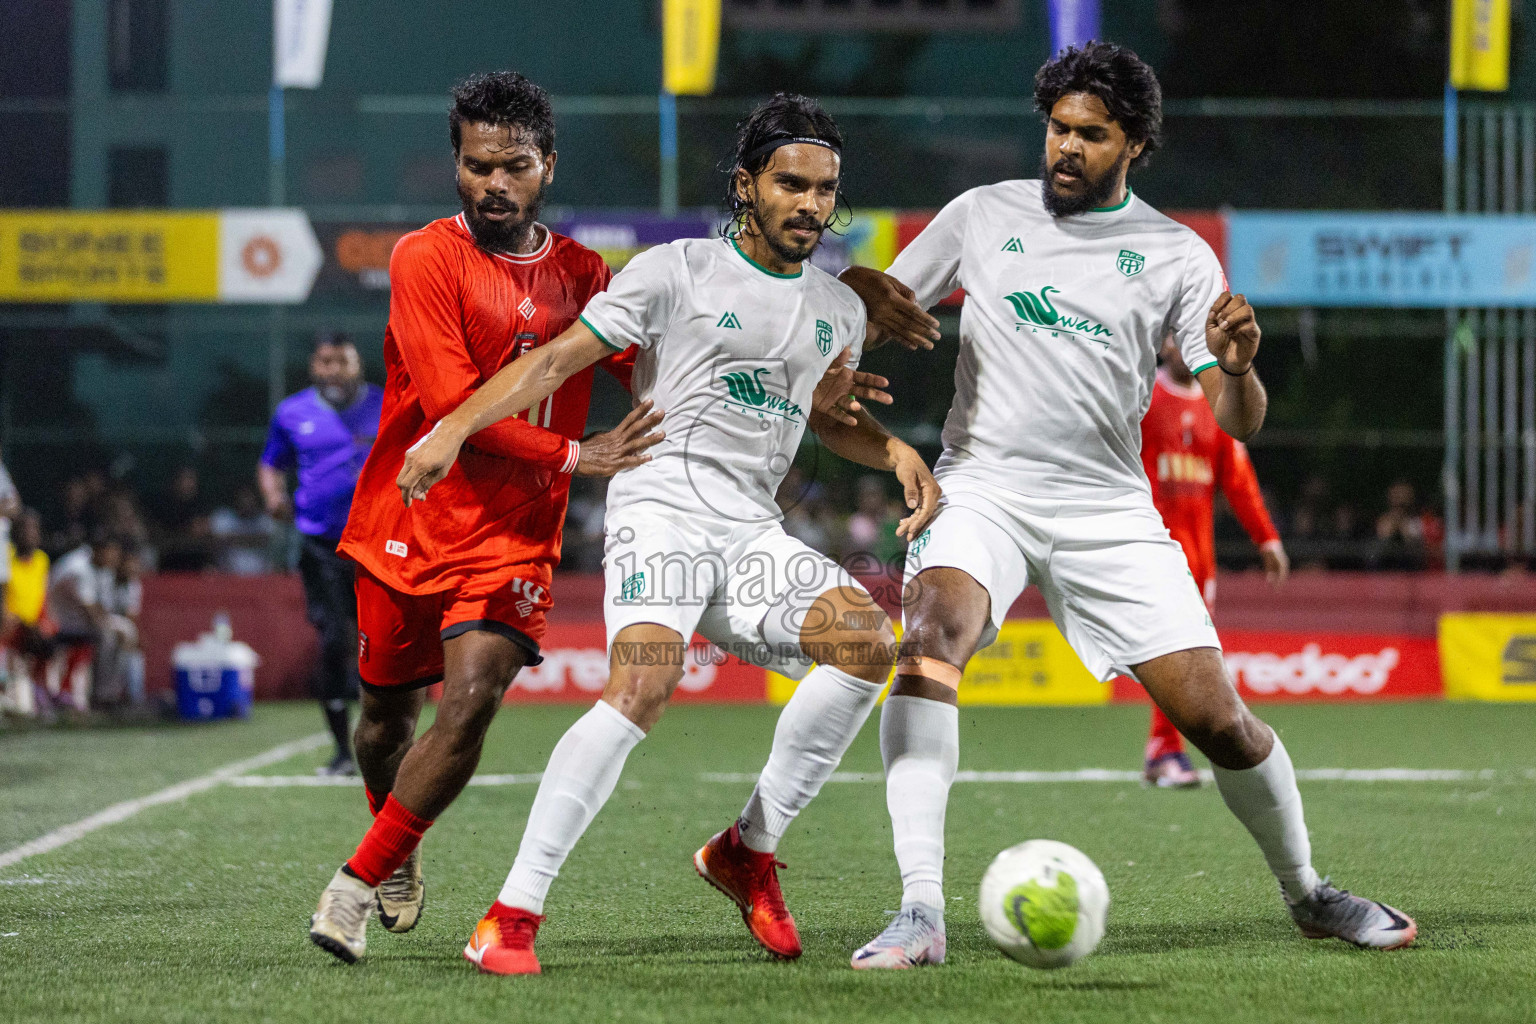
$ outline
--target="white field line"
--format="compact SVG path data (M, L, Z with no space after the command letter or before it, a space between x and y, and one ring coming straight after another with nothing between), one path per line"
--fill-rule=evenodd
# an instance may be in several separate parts
M1401 782L1412 783L1490 781L1512 777L1536 781L1536 769L1506 770L1411 769L1407 768L1357 769L1323 768L1319 769L1296 769L1296 775L1299 781L1338 781L1368 783L1385 782ZM1097 782L1123 783L1141 781L1141 772L1095 768L1060 771L958 771L954 782L981 783L1026 783L1043 784ZM758 773L702 773L700 781L732 784L756 782ZM828 781L844 783L863 783L884 781L882 773L835 772ZM1212 781L1213 775L1207 770L1200 773L1205 782Z
M8 867L30 857L55 850L108 825L121 822L150 807L175 802L216 787L265 788L360 787L358 778L310 775L263 776L249 773L320 747L330 741L329 733L319 732L240 761L230 763L206 775L177 784L150 795L119 803L0 854L0 868ZM1536 768L1513 770L1412 769L1408 768L1355 769L1325 768L1296 770L1300 781L1386 782L1417 783L1494 781L1511 777L1536 782ZM959 771L955 782L981 783L1038 784L1097 782L1102 783L1133 783L1142 780L1138 771L1091 768L1061 771ZM537 785L543 773L476 775L468 785L488 787ZM758 773L701 773L698 777L703 782L733 784L756 783ZM836 783L872 783L884 780L878 772L835 772L828 781ZM1202 778L1211 782L1211 772L1201 771ZM2 884L20 884L13 879Z
M1494 781L1513 778L1536 782L1536 769L1514 770L1409 769L1405 768L1359 769L1322 768L1296 770L1297 778L1302 781L1335 781L1365 783L1389 782L1416 783ZM954 780L961 783L1046 784L1067 783L1138 783L1142 777L1139 771L1088 768L1062 771L958 771ZM225 784L239 788L357 787L361 785L359 778L307 775L244 775L224 779ZM488 774L471 777L470 786L507 786L536 785L541 779L542 773ZM733 784L756 783L758 773L702 773L697 777L703 782ZM883 774L875 772L835 772L828 781L835 783L874 783L883 781ZM1199 773L1206 782L1213 781L1212 772L1206 770Z
M106 826L124 821L148 808L179 801L222 784L229 780L323 746L331 740L329 732L318 732L309 736L279 745L255 756L227 764L206 775L170 786L147 796L121 802L71 824L63 826L35 839L0 854L0 868L6 868L30 857L60 848Z
M224 780L228 785L238 788L266 788L361 787L363 782L357 777L305 775L238 775ZM473 776L469 781L469 786L502 786L535 785L542 779L542 773L523 774L487 774Z

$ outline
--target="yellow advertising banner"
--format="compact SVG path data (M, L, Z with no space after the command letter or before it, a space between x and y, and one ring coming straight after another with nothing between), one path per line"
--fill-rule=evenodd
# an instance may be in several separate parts
M664 90L676 95L709 95L714 89L718 54L721 16L721 0L663 0L663 36Z
M968 665L959 686L960 705L1095 705L1109 703L1112 685L1095 680L1050 620L1009 620L1004 623L994 644L976 653ZM795 682L770 671L767 686L769 702L785 703L795 690Z
M1440 659L1447 699L1503 701L1536 701L1536 615L1514 615L1471 613L1454 613L1441 616L1439 626Z
M1450 79L1453 88L1486 91L1505 91L1509 88L1510 38L1510 0L1452 0Z
M217 212L20 211L0 213L0 301L45 303L72 301L147 302L217 301L218 295L218 260L219 216Z
M893 263L897 253L897 211L886 209L860 209L854 213L852 224L848 226L844 235L850 263L884 270Z

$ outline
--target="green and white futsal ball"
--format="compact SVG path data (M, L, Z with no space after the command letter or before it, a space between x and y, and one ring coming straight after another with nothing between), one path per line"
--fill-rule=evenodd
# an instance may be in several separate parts
M1004 850L993 861L981 881L979 902L981 919L991 939L1003 953L1027 966L1044 969L1065 967L1088 955L1097 947L1105 931L1109 894L1103 875L1091 859L1071 845L1051 840L1032 840Z

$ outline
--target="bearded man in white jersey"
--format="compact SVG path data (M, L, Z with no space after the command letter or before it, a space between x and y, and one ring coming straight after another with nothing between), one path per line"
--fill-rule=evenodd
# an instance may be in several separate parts
M1261 332L1243 296L1230 294L1217 259L1203 240L1131 194L1125 176L1157 147L1161 126L1161 92L1152 70L1124 47L1092 42L1050 60L1036 76L1035 102L1047 121L1041 181L1010 181L971 190L948 204L883 275L851 269L842 276L865 299L872 322L900 330L910 319L908 288L923 309L964 287L955 401L944 428L945 451L934 469L945 498L934 525L909 544L903 634L892 691L881 712L881 744L903 895L901 912L884 932L853 955L854 968L901 968L944 960L942 876L945 809L958 758L957 683L970 656L993 641L1009 607L1027 584L1038 585L1054 620L1087 667L1100 679L1131 672L1184 735L1211 760L1222 799L1258 842L1302 935L1388 949L1408 945L1417 933L1414 922L1391 907L1337 890L1315 873L1292 762L1279 738L1244 705L1225 671L1219 641L1183 557L1153 506L1139 456L1139 424L1148 406L1160 341L1170 330L1224 431L1243 441L1260 429L1267 399L1253 366Z
M484 972L538 973L533 945L548 888L575 843L611 793L628 753L654 725L684 673L684 648L695 631L737 656L759 661L802 681L778 721L768 762L739 819L694 854L696 871L735 902L754 939L779 958L797 957L802 945L777 883L775 850L781 836L830 775L875 703L895 655L894 635L885 614L842 568L783 532L774 496L808 425L831 450L855 462L896 473L912 513L896 529L906 539L918 536L937 509L939 492L921 456L872 420L857 398L888 401L883 378L853 372L866 332L865 308L853 291L806 261L837 214L842 138L833 120L811 99L780 94L754 111L740 126L728 200L735 215L723 238L675 241L638 255L562 336L505 366L409 453L398 481L409 504L446 473L465 438L495 421L534 405L570 376L615 350L637 347L633 396L662 410L661 441L644 464L616 475L606 497L605 606L611 678L601 700L564 735L550 757L507 883L464 951Z

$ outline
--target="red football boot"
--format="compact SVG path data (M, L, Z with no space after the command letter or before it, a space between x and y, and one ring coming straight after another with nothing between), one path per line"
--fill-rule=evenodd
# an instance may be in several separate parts
M775 869L785 866L772 855L751 850L742 842L737 825L733 824L730 828L716 835L694 854L694 864L698 874L736 903L751 934L766 950L778 957L792 959L801 955L802 949L794 919L786 909Z
M464 951L464 956L485 973L504 975L541 973L541 966L533 949L535 937L544 917L519 908L505 907L498 903L482 918Z

